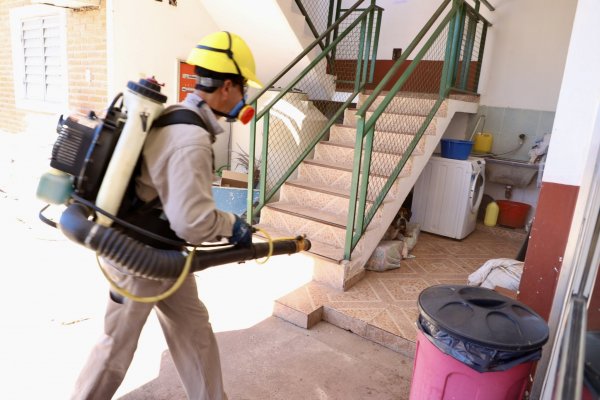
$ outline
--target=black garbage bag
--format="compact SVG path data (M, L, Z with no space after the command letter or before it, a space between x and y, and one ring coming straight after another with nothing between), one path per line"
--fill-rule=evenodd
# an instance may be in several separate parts
M504 371L522 363L537 360L541 357L541 348L548 338L549 331L546 322L530 308L519 302L486 288L456 285L438 285L426 289L419 295L419 310L418 327L428 339L441 351L479 372Z
M584 381L585 385L595 397L593 398L600 398L600 331L591 331L586 333L585 356Z

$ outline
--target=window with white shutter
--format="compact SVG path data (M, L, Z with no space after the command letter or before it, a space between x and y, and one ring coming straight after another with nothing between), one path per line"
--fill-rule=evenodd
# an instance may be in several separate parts
M11 10L11 22L15 96L17 107L46 112L56 112L66 107L67 101L67 84L65 18L64 10L55 7L45 6L29 6Z

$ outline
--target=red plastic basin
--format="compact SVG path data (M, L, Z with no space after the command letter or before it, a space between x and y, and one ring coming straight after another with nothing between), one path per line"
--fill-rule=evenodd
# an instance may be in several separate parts
M529 204L506 200L496 200L499 207L498 225L514 228L523 228L525 225L528 213L531 206Z

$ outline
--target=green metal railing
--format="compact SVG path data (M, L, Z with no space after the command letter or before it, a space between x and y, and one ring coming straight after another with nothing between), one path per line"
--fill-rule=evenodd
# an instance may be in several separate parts
M479 1L474 9L462 0L445 0L355 114L357 131L354 155L354 163L344 253L345 259L350 259L353 250L375 216L378 209L402 172L425 133L431 131L431 122L450 92L476 93L479 79L487 29L490 24L478 13ZM415 123L418 127L415 135L398 135L401 139L381 141L382 132L398 132L398 128L413 132ZM430 104L430 111L424 117L414 117L414 110L422 103ZM394 112L381 117L390 107L394 107ZM382 93L390 84L391 88L381 100ZM369 179L375 175L388 177L384 179ZM402 91L402 97L397 96Z
M462 0L445 0L390 69L356 113L356 136L344 258L349 260L354 249L396 181L408 163L414 150L419 147L422 136L433 129L431 123L450 93L477 93L487 29L492 25L479 14L480 0L475 0L475 9ZM313 22L309 24L317 39L250 100L257 112L252 122L248 156L249 189L254 188L256 166L259 171L258 188L260 193L258 203L254 205L250 189L247 203L248 221L253 221L267 202L274 198L285 181L295 177L297 167L314 153L315 146L327 136L330 128L341 119L353 100L373 79L382 9L372 0L367 8L359 8L365 0L360 0L347 10L342 10L339 1L330 3L328 15L340 16L333 22L328 19L326 28L319 28ZM333 91L347 90L347 97L332 102ZM419 117L414 115L423 102L428 103L428 111ZM397 132L401 132L392 139L385 132ZM484 5L493 10L487 1L482 0ZM261 149L258 163L257 148Z
M330 127L341 119L345 110L373 77L373 65L376 55L375 44L378 40L378 31L381 8L376 6L374 1L359 0L321 33L317 39L298 56L249 101L257 111L251 123L248 161L249 189L255 181L256 164L260 158L258 189L260 193L258 204L254 204L249 190L247 219L252 221L268 201L274 197L283 183L295 174L300 163L314 152L314 147L328 135ZM332 100L335 93L337 76L353 76L353 82L344 100ZM362 3L371 3L367 8L359 9ZM317 48L323 43L327 43L322 51ZM257 132L263 132L260 138Z
M329 0L329 2L318 0L295 0L296 4L303 15L310 30L316 39L332 25L334 20L338 20L340 16L349 9L342 8L342 0ZM364 9L359 9L354 10L355 16L350 16L337 27L332 30L325 36L324 41L319 41L319 46L323 49L333 41L337 37L340 30L344 30L348 23L354 21ZM345 91L353 82L353 76L339 76L338 74L337 79L338 87ZM378 14L374 28L373 34L380 32L381 17L380 19L382 9L378 8ZM353 60L347 52L342 51L343 61L350 62L357 60L356 54ZM330 64L336 57L336 48L334 48L330 55L325 56ZM378 39L373 42L373 54L377 54ZM352 69L338 68L338 72L352 71ZM341 58L337 57L339 63Z

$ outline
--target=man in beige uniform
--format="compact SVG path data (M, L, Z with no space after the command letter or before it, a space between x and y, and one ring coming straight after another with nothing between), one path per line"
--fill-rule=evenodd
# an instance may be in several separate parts
M190 55L187 62L196 66L197 81L196 90L181 103L166 109L165 113L184 108L194 111L201 119L205 128L189 124L177 124L151 130L144 145L142 171L136 182L136 193L143 202L149 202L158 196L165 216L176 235L190 243L196 244L228 237L230 242L237 245L249 245L251 241L250 227L239 217L216 209L212 196L213 167L212 146L215 136L223 131L215 115L224 116L230 121L235 120L245 102L245 89L247 84L260 88L260 83L256 77L253 57L245 42L237 35L226 32L217 32L202 39ZM94 348L76 384L73 399L110 399L119 387L132 360L142 328L151 310L156 309L170 352L188 397L192 399L227 399L223 386L218 348L206 308L199 299L194 277L191 273L180 289L169 297L157 303L141 303L126 299L121 302L112 295L106 312L104 333ZM173 285L173 281L151 280L123 273L118 267L103 260L102 265L116 280L119 286L138 296L152 296L162 293Z

